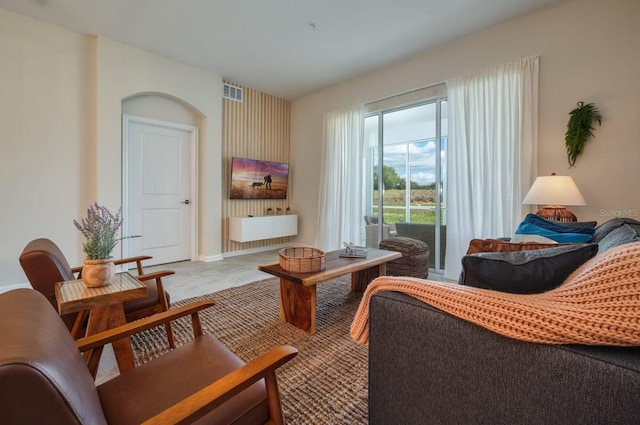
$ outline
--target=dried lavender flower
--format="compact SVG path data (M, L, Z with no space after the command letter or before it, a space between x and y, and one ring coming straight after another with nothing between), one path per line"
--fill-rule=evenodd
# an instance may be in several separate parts
M104 259L110 257L112 251L120 238L117 238L117 233L122 223L121 212L121 207L114 216L106 207L100 205L96 202L87 209L87 217L82 219L81 222L74 220L74 224L79 231L85 236L86 240L83 246L83 250L87 256L87 259Z

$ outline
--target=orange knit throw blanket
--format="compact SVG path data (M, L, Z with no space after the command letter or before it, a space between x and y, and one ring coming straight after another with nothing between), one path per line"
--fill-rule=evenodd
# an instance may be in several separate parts
M365 291L351 328L351 336L357 342L367 346L369 337L369 302L372 295L379 291L395 291L404 293L446 312L508 337L532 342L554 344L577 344L625 346L640 345L640 241L613 248L589 260L574 272L558 287L545 293L528 295L506 293L454 284L404 277L381 277L374 280Z

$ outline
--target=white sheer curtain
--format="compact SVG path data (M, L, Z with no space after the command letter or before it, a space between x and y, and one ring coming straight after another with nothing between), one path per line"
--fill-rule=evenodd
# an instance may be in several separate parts
M528 57L490 69L448 81L449 125L448 157L447 247L445 262L445 277L456 280L461 270L461 259L465 253L472 238L493 238L511 235L529 208L522 205L521 200L537 174L538 83L539 57Z
M341 248L343 242L359 242L362 217L362 199L363 195L362 186L362 148L363 106L358 106L349 110L328 113L324 115L323 132L323 152L321 160L321 169L319 199L318 224L315 246L323 250L333 250Z

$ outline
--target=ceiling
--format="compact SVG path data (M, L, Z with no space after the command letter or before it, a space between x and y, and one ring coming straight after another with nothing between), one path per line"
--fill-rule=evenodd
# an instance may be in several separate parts
M294 99L314 91L407 58L416 54L562 0L146 0L0 0L0 8L58 25L81 33L101 36L133 46L221 75L225 79L267 93L288 99Z

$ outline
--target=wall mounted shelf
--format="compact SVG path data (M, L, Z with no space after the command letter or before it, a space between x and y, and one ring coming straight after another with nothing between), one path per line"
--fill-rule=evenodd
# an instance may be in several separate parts
M246 217L229 217L229 238L234 241L241 242L246 242L298 235L297 234L297 229L298 215L280 215L268 216Z

